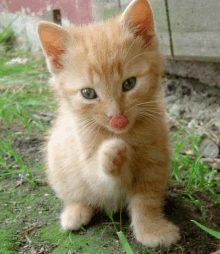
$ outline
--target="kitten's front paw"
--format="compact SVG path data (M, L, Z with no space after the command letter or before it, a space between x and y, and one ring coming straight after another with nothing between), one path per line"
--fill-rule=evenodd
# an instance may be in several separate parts
M153 248L160 246L163 246L167 247L177 242L181 238L179 232L179 228L171 223L172 222L167 222L166 224L160 227L157 225L154 227L158 229L150 233L140 234L137 233L136 237L138 241L144 245L146 245Z
M83 204L79 203L76 203L66 206L62 214L61 215L61 224L63 229L66 230L79 230L81 226L86 225L89 223L93 214L92 208Z
M101 149L100 147L99 156L99 163L101 167L101 169L104 173L112 175L119 175L124 167L128 166L129 157L130 153L131 153L130 148L127 143L120 139L113 139L103 143Z

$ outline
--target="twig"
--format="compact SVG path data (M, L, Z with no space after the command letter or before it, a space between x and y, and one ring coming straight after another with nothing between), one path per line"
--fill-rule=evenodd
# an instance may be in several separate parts
M106 225L111 224L112 224L112 222L104 222L100 224ZM115 222L115 224L120 224L120 222Z
M40 224L38 225L36 225L30 228L18 233L19 235L23 235L23 234L31 231L36 228L42 227L42 225Z
M15 188L19 187L22 183L23 185L23 181L18 182L15 186Z

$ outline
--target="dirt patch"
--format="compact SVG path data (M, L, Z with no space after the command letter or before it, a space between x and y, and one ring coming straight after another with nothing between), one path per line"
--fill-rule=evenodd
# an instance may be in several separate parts
M171 246L170 253L178 253L200 254L211 253L216 250L220 247L219 240L207 234L199 229L196 225L191 222L191 220L195 220L203 224L204 219L200 210L197 205L188 203L190 200L181 197L183 190L177 186L173 186L168 189L166 193L166 198L165 213L170 220L180 227L182 238L178 244L182 247L178 249L173 249L175 248ZM220 217L219 212L219 206L207 195L203 193L199 192L195 193L199 198L201 202L204 209L204 215L206 222L206 226L219 231L220 227L219 221Z
M197 80L172 76L167 76L162 79L162 89L164 96L164 101L166 106L169 113L174 115L183 120L188 128L194 128L201 132L207 130L211 131L217 135L220 135L220 88L215 88L205 84L198 82ZM172 126L172 123L169 124Z

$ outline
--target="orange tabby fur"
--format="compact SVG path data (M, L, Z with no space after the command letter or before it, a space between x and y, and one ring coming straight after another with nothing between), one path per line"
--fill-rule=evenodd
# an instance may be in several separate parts
M161 203L167 178L169 158L168 137L160 95L161 56L158 50L157 39L155 34L151 10L146 0L134 0L127 8L123 14L107 21L87 26L63 28L48 22L40 22L38 26L38 33L48 64L49 69L53 75L51 79L51 85L56 91L59 104L57 119L50 133L47 149L48 175L49 182L59 197L64 200L65 206L61 216L61 222L63 229L77 230L88 223L96 210L104 206L108 211L112 209L119 210L122 198L124 206L128 208L131 217L133 230L138 241L153 248L159 245L168 246L180 239L178 228L164 218L161 212ZM130 123L124 128L118 129L109 126L109 116L123 114ZM133 89L127 92L122 92L122 82L132 77L137 77L137 84ZM93 88L99 96L95 99L85 99L80 92L84 88Z

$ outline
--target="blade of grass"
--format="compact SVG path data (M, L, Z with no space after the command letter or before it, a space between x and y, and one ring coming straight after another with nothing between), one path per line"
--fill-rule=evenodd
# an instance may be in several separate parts
M112 209L111 214L109 214L103 204L103 208L106 213L111 220L114 227L119 238L120 242L122 245L122 246L126 252L128 254L133 254L133 252L128 242L127 241L127 240L124 235L124 234L121 230L122 226L121 224L121 220L122 206L123 202L121 202L120 217L120 230L119 232L113 218L113 211Z
M103 204L103 208L106 213L111 220L114 227L116 231L117 233L118 231L118 230L113 218L113 210L112 210L110 215Z
M220 239L220 232L210 229L206 227L194 220L190 220L203 230L215 237L219 239Z
M117 232L117 234L119 238L120 242L122 245L127 254L132 254L134 253L129 244L127 241L127 240L124 235L123 232L119 231L121 232Z

